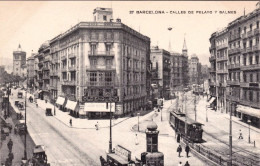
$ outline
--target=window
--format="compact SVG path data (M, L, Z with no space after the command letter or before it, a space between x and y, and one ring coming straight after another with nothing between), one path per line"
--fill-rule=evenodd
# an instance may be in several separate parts
M244 100L247 100L247 92L248 91L244 90Z
M90 75L90 82L97 82L97 73L93 72L91 72Z
M251 39L250 42L250 48L252 48L253 43Z
M91 53L92 55L96 53L96 45L95 44L91 44Z
M259 55L256 55L255 58L255 63L258 64L259 64Z
M244 33L246 33L246 27L244 27Z
M67 73L66 72L62 72L62 78L63 80L67 80Z
M112 73L110 72L106 72L105 75L105 82L112 82Z
M249 58L249 64L252 65L253 57L251 55Z
M106 65L107 67L111 67L112 65L112 59L106 59Z
M75 72L71 72L71 81L75 81L76 79L76 72L74 71Z
M253 82L253 74L250 74L250 82Z
M256 96L257 98L256 99L258 103L260 100L259 91L256 92Z
M252 101L253 101L253 91L249 91L249 100Z
M246 57L244 57L244 64L246 67Z
M107 21L107 16L105 15L103 15L103 20L106 21Z
M243 43L243 48L246 49L246 42Z
M252 31L252 24L250 24L250 31Z
M97 59L95 58L91 58L90 61L90 65L92 66L96 66L97 64Z
M247 78L245 72L243 75L243 82L247 82Z
M241 28L239 26L238 30L238 34L242 33L241 32Z
M75 67L76 63L76 58L71 58L71 66L74 67Z
M256 24L256 28L259 29L259 21L257 21Z

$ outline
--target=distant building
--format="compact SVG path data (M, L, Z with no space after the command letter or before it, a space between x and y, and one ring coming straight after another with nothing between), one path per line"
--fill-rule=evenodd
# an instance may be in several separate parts
M0 66L0 75L2 75L5 71L5 66Z
M14 51L13 52L13 75L17 75L23 77L25 77L27 73L26 68L26 53L24 50L23 52L21 46L19 43L18 49Z
M164 97L162 98L169 99L170 97L170 89L171 71L171 57L170 52L167 51L163 49L159 49L159 47L157 46L151 48L151 53L150 58L152 65L152 70L151 68L152 76L152 81L151 79L152 84L156 84L158 88L159 93L159 97Z
M35 53L34 55L33 52L31 56L27 58L27 75L28 83L27 81L28 87L33 88L34 86L34 57Z

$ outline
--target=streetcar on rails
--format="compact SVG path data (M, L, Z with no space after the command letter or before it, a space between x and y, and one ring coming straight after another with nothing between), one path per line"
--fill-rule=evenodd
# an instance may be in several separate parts
M189 141L199 143L203 142L202 136L203 132L202 125L204 125L200 123L193 120L194 119L187 118L187 122L186 120L187 126L187 134L185 134L185 114L176 110L174 110L170 112L170 117L169 122L170 124L175 130L176 131L180 132L180 134L189 140Z

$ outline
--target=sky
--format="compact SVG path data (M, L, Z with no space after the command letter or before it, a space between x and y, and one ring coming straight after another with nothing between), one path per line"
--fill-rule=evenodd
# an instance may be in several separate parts
M228 25L228 23L239 17L256 9L256 5L257 1L203 1L189 2L181 1L115 1L0 1L0 65L7 65L12 66L13 55L13 51L17 49L19 44L21 44L22 49L27 52L27 57L31 56L32 51L37 52L39 48L44 42L53 38L81 21L93 21L93 10L97 7L104 7L113 8L113 19L120 18L124 24L151 38L151 46L157 45L161 48L169 50L169 40L171 44L171 51L181 52L185 35L188 51L188 55L196 54L199 58L201 63L209 65L208 56L209 58L209 49L210 45L209 40L211 34L216 31L220 30ZM137 11L164 11L164 14L137 14ZM228 14L220 14L220 11L233 11ZM169 26L173 28L171 31L168 30ZM186 12L183 14L179 14L181 11ZM130 11L135 11L131 15ZM171 15L171 11L176 13Z

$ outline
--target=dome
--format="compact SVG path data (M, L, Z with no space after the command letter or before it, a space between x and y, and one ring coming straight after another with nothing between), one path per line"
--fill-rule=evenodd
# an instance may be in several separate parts
M149 122L148 126L147 124L147 129L150 130L155 130L159 127L157 125L154 121L150 121L152 122Z

